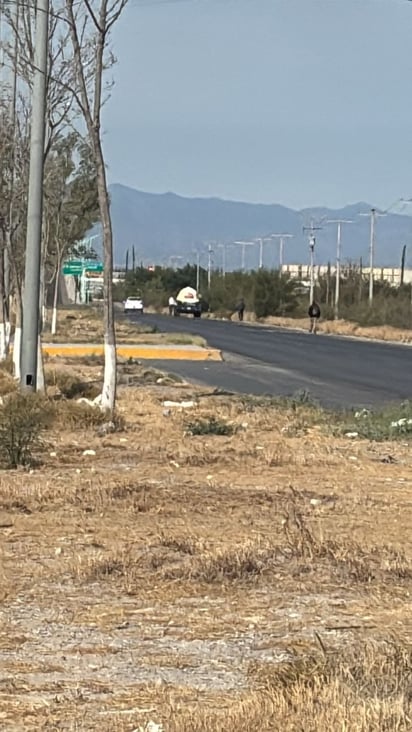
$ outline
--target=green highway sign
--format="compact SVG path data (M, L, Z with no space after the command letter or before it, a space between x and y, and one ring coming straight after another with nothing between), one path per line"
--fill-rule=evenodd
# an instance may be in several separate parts
M69 260L64 263L63 268L63 275L67 275L78 276L82 275L84 271L93 272L103 272L103 264L100 262L79 259L77 260Z
M99 273L103 272L103 264L100 262L90 262L92 263L87 263L84 268L87 272L99 272Z

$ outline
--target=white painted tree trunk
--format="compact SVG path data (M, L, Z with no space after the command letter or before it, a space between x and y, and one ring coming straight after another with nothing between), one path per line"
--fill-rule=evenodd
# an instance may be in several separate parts
M5 330L6 350L6 354L10 353L9 352L10 341L11 335L11 324L9 320L6 320L5 325Z
M104 381L103 385L101 406L103 410L108 410L113 413L116 390L116 345L105 342L104 347L105 362L104 369Z
M51 335L55 335L57 331L57 306L54 306L53 309L52 313L51 328Z
M22 330L21 325L16 325L14 334L13 355L13 370L15 380L20 380L21 376L21 342Z
M4 361L5 360L7 355L6 340L6 327L5 322L0 322L0 361Z
M55 336L57 329L57 308L58 300L60 269L60 262L58 265L58 269L56 273L56 277L54 285L53 306L52 314L51 327L51 334Z

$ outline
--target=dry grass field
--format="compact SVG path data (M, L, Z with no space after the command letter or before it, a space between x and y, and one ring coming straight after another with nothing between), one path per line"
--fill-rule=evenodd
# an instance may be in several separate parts
M411 454L407 436L380 442L345 436L337 417L298 401L276 402L212 394L133 365L121 367L116 431L106 431L98 409L60 398L59 384L82 381L76 395L97 391L102 371L97 359L69 364L57 359L46 364L54 415L34 450L32 466L0 471L0 545L1 567L0 628L0 728L11 732L48 730L126 732L145 730L171 732L338 732L398 731L411 729L412 651ZM163 400L194 401L194 406L183 409L163 406ZM12 387L11 379L3 372L0 383L3 396Z

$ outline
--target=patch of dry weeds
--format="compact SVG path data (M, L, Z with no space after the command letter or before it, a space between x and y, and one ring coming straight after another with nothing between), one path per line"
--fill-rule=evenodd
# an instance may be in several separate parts
M52 729L131 732L155 720L168 732L330 731L345 728L354 732L411 730L411 614L412 567L409 536L412 518L410 449L401 440L390 445L392 461L386 461L387 448L364 440L355 443L325 432L326 417L310 405L256 403L204 394L186 384L156 384L119 388L119 414L126 425L125 431L102 436L94 419L70 399L56 402L58 419L49 430L41 468L0 473L1 663L0 726L9 731ZM208 421L211 416L236 428L229 434L187 435L187 419ZM190 412L163 412L163 399L194 398L196 405ZM83 366L78 378L94 380L100 365Z

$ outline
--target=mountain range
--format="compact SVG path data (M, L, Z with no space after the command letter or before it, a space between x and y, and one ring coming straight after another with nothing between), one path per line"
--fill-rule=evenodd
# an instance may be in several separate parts
M127 249L135 248L136 261L145 265L172 262L177 265L196 260L195 250L201 251L201 264L206 264L208 243L212 245L214 266L219 267L222 262L222 250L217 248L218 243L230 244L238 240L247 241L273 234L290 233L293 237L285 241L284 263L307 263L309 258L309 232L302 230L312 224L320 227L316 232L315 260L318 265L335 261L336 253L337 223L327 223L339 219L348 220L353 223L342 224L342 261L362 262L367 267L370 235L370 204L365 202L356 203L337 210L321 207L296 210L277 204L256 204L212 198L189 198L170 192L162 194L147 193L119 184L114 184L110 186L111 208L114 235L115 263L124 267ZM376 217L375 236L375 266L399 266L403 244L408 246L407 264L412 262L412 218L404 213L389 213ZM264 265L270 267L278 266L279 258L279 244L273 240L264 244ZM239 269L241 264L240 246L227 247L227 269ZM246 247L245 255L247 268L257 268L260 247Z

